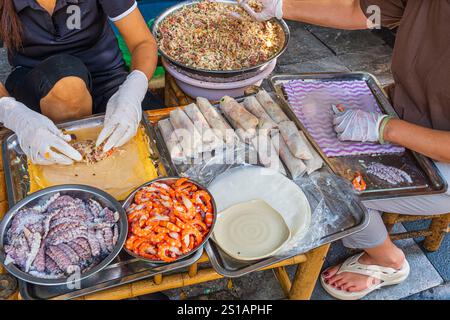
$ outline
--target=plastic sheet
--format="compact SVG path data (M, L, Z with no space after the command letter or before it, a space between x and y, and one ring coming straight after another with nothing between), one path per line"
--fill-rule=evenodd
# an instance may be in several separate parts
M293 235L291 239L277 254L279 256L293 256L307 251L320 245L324 239L335 233L345 230L359 222L360 217L352 214L352 211L349 212L349 207L359 201L358 197L350 183L346 180L328 172L321 171L300 179L294 181L304 192L309 202L311 209L311 224L306 234L301 234Z

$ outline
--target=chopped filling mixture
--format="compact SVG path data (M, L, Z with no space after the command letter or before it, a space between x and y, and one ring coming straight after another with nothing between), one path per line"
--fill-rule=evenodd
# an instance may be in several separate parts
M103 160L107 158L113 154L115 150L113 149L107 152L103 152L104 143L97 147L96 146L96 142L92 140L83 140L85 141L80 141L72 143L72 147L80 153L82 157L82 162L89 164L94 164Z
M281 26L273 21L258 22L253 20L244 9L236 5L204 1L193 5L184 7L166 18L160 26L159 31L160 35L159 46L162 51L174 60L191 67L209 70L236 70L251 67L267 61L280 51L283 43Z

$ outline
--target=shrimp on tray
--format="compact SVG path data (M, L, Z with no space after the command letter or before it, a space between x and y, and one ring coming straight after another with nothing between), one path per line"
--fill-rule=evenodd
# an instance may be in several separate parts
M210 231L214 220L214 212L212 200L210 194L186 178L177 179L154 182L140 189L135 193L133 201L127 210L129 229L129 234L125 245L126 249L141 257L155 261L172 262L176 260L181 256L193 251L201 244Z

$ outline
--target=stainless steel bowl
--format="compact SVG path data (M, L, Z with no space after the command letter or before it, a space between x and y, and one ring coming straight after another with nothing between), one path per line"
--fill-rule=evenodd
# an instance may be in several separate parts
M282 30L280 37L284 38L284 42L279 52L268 60L255 66L234 70L209 70L188 66L167 55L164 51L159 48L160 53L164 58L183 71L198 80L204 81L210 77L215 78L214 82L220 82L216 79L225 78L232 78L230 81L234 78L245 79L247 76L252 77L265 69L269 63L280 56L287 48L290 38L290 32L288 27L284 20L273 19L274 22L278 23ZM201 1L198 0L191 0L189 1L182 2L169 8L155 19L152 29L153 34L156 39L160 38L159 28L162 22L170 15L186 6L191 6ZM229 0L215 0L218 2L234 5L238 5L237 2Z
M4 249L6 234L14 217L19 210L28 207L32 207L47 200L57 193L64 195L68 195L79 198L84 200L91 199L98 201L101 205L119 213L119 219L118 223L119 229L119 237L113 251L97 265L85 272L83 272L78 280L83 280L95 274L110 264L120 252L126 240L128 231L128 224L126 214L120 203L110 195L103 191L93 187L81 185L61 185L44 189L34 193L19 202L9 210L0 224L0 262L4 263L6 256ZM44 279L33 276L21 270L13 264L8 264L5 267L10 274L24 281L38 285L51 286L69 284L73 282L70 277L66 277L55 279Z
M213 222L208 233L204 238L201 244L199 245L190 252L186 254L179 256L177 259L169 263L173 263L181 260L193 254L201 248L208 241L212 234L216 221L217 214L216 205L213 197L211 193L203 186L199 183L194 180L190 179L188 181L196 185L199 189L204 190L208 193L211 198L213 209ZM141 189L155 182L174 182L182 177L164 177L152 180L142 185L130 194L128 198L124 202L122 207L126 210L130 207L133 202L136 193ZM153 260L140 256L129 250L124 246L124 250L130 255L136 258L149 263L154 264L166 264L168 263L160 260Z

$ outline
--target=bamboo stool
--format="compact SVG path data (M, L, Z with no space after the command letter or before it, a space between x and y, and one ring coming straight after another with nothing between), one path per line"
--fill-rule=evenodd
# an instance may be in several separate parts
M449 231L450 213L439 215L405 215L390 213L383 213L383 220L389 233L392 231L393 226L397 223L409 221L431 220L431 223L428 229L404 232L403 233L391 234L391 239L395 240L420 237L425 237L424 246L426 250L433 252L438 250L445 236Z

